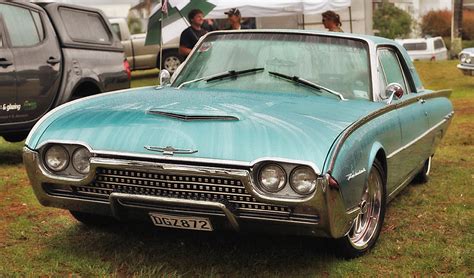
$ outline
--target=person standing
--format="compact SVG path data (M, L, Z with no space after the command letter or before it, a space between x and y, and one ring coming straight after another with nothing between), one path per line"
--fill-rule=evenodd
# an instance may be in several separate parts
M322 14L322 22L325 28L332 32L344 32L341 27L342 25L339 15L333 11L327 11Z
M227 30L240 30L245 28L242 28L241 21L242 19L240 11L236 8L233 8L228 11L224 13L228 16L228 19L230 26Z
M179 50L179 54L184 58L188 56L201 37L208 32L202 28L204 21L204 13L198 9L194 9L189 12L188 17L191 26L186 29L181 33Z

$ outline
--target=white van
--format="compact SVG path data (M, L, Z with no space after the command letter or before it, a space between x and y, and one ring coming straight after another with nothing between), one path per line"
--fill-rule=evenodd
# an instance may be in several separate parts
M432 38L421 38L411 39L395 40L400 44L406 49L408 53L412 60L429 60L433 61L438 60L448 60L448 51L441 36Z

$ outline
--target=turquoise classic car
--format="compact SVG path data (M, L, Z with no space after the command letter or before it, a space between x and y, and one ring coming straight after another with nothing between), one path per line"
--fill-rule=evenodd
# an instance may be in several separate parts
M24 150L24 161L35 193L42 205L70 210L75 218L86 224L104 224L114 220L142 219L161 227L209 231L227 229L325 237L332 239L339 255L348 258L359 256L373 247L380 233L387 205L413 178L424 183L428 177L435 149L446 132L453 114L449 91L432 91L424 88L406 51L393 41L381 38L348 34L290 30L262 31L213 32L202 38L189 57L171 79L164 70L161 76L162 86L120 91L82 99L59 107L41 119L29 135Z

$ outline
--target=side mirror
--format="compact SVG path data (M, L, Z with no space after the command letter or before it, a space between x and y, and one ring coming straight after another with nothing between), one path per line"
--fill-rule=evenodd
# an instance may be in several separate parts
M394 99L397 100L402 98L405 92L404 91L401 85L397 83L392 83L388 85L387 86L385 90L385 95L389 97L387 101L387 104L391 104Z
M170 84L171 82L171 75L168 70L162 69L159 76L160 85L162 86L166 86Z

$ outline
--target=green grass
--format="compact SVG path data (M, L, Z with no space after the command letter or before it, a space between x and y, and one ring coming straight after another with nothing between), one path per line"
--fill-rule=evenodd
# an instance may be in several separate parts
M79 224L64 211L40 206L31 191L24 169L21 164L21 144L10 144L0 140L0 276L106 276L119 277L138 276L195 277L279 276L286 277L317 276L436 276L443 275L462 277L474 275L474 214L473 210L474 198L473 186L474 176L474 78L462 76L455 67L456 61L442 62L421 62L416 64L426 87L434 89L452 88L456 114L451 127L435 157L430 182L423 185L410 185L389 205L382 234L375 249L366 256L350 261L336 259L326 241L309 238L274 236L258 234L212 233L207 234L181 231L155 229L147 225L116 226L105 229L92 229ZM156 85L156 72L134 73L133 86Z

